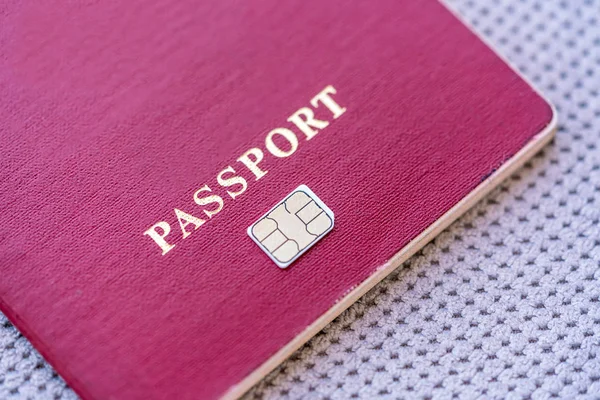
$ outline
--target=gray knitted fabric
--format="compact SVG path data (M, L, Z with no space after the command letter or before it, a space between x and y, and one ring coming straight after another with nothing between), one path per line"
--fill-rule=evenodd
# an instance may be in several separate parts
M577 398L600 399L600 150L597 146L600 132L600 0L476 0L449 0L449 4L495 44L558 106L560 126L556 141L424 249L354 305L246 395L248 399L258 398L321 399L398 399L504 398L515 399ZM0 399L72 399L77 397L0 313Z

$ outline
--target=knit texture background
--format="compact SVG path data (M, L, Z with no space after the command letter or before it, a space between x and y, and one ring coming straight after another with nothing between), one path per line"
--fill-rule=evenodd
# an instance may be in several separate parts
M245 399L404 399L498 398L521 399L573 398L600 399L600 148L600 0L447 0L448 4L485 36L548 96L559 111L559 130L554 143L545 150L343 314L247 394ZM77 399L76 395L7 320L0 313L0 399Z

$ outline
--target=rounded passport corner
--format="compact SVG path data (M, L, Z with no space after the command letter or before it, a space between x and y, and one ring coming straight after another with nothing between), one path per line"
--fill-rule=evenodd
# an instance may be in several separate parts
M548 100L545 96L542 96L542 99L546 102L549 107L551 111L551 118L549 123L541 133L541 135L547 135L551 137L554 137L556 133L558 125L558 112L556 108L553 103Z
M540 142L544 146L551 142L556 135L557 130L558 126L558 112L554 104L550 101L538 91L536 90L548 108L549 112L549 119L547 123L538 133L533 136L531 140L536 142Z

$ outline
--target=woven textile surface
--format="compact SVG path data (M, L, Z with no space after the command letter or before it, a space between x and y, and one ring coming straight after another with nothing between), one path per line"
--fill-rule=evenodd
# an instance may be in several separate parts
M286 398L291 399L414 399L488 398L531 399L564 398L600 399L600 119L600 0L447 0L449 4L517 66L558 107L560 127L554 143L545 150L343 314L248 393L246 399ZM76 395L7 320L0 313L0 399L77 399Z

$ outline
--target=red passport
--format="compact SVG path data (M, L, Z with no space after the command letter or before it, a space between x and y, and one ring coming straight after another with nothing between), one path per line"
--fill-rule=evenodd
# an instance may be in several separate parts
M437 0L261 2L129 1L9 1L0 7L1 234L0 247L0 308L83 399L197 399L239 396L349 305L421 247L550 140L555 124L553 109L533 88Z

